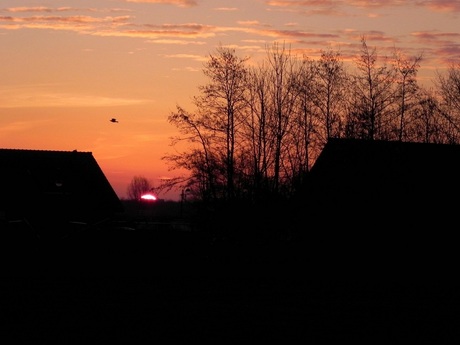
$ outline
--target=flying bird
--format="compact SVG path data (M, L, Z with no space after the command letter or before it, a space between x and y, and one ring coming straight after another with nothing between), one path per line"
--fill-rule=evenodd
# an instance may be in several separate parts
M118 123L118 120L116 118L112 118L111 120L110 118L110 122L114 123Z

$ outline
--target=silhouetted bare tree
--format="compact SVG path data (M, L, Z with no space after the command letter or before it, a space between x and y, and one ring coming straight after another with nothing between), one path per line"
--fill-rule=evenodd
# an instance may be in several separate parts
M455 63L451 63L450 67L446 73L437 73L437 84L444 103L449 107L451 113L455 112L460 118L460 62Z
M270 83L268 69L264 61L257 66L253 66L248 70L247 83L247 88L245 96L246 103L245 112L243 119L243 140L246 147L244 156L241 159L241 171L247 176L246 187L250 198L263 198L264 191L268 189L270 172L272 168L273 164L272 154L274 149L273 142L269 128L270 115L272 111L269 95L269 87Z
M317 125L319 124L319 120L314 108L314 102L316 90L314 62L304 55L296 65L296 69L292 76L296 91L296 100L290 126L285 139L286 148L282 159L285 172L284 183L283 189L290 195L305 181L306 176L313 161L311 157L315 157L315 152L310 152L316 150L318 140Z
M399 50L395 50L394 55L394 65L396 72L396 84L395 101L398 105L399 111L398 140L402 141L407 138L411 139L406 131L407 113L417 105L419 96L418 94L419 88L417 82L417 74L422 56L420 55L411 58L407 57Z
M203 200L268 200L267 196L282 197L292 196L305 180L311 167L330 137L449 143L458 143L460 132L460 65L452 65L447 74L438 74L438 89L428 91L417 84L417 73L422 55L408 57L396 49L392 61L378 55L376 48L369 48L366 39L362 36L360 54L355 60L355 70L346 71L339 51L324 50L318 60L296 56L283 44L276 43L266 47L266 59L247 68L248 58L239 58L233 49L219 46L204 65L203 72L210 82L198 87L200 94L193 98L194 111L190 112L179 106L167 118L179 131L179 135L173 138L171 143L177 151L162 157L174 168L185 170L190 175L169 180L164 188L190 188L196 198Z
M175 139L175 141L184 140L195 145L192 149L179 154L166 156L165 159L191 172L191 182L200 186L202 198L216 198L233 199L235 195L235 188L236 174L235 161L237 156L238 132L242 122L242 110L245 105L244 93L246 89L246 74L245 59L237 57L234 50L219 46L214 54L210 54L208 61L204 64L203 72L209 79L209 83L199 87L200 95L192 99L197 110L196 113L188 113L182 107L177 107L177 112L171 114L168 118L170 122L179 128L184 137Z
M446 143L447 134L443 131L447 128L448 123L441 113L439 101L435 94L435 90L431 89L420 88L418 92L418 104L416 105L411 113L412 119L410 127L406 128L407 136L405 137L413 138L413 141L428 143Z
M447 71L443 73L438 72L436 81L435 82L439 90L439 94L441 98L441 114L448 122L452 129L450 138L450 142L458 143L460 140L460 62L456 63L451 63Z
M284 159L289 152L290 146L287 141L287 136L291 129L293 119L295 115L296 107L299 95L299 89L297 84L299 69L299 61L284 44L273 43L273 46L267 48L267 59L269 67L268 73L270 107L271 111L269 123L269 128L272 133L271 137L274 141L274 148L272 186L273 193L278 194L280 191L280 183L283 178L288 176L283 171Z
M148 179L142 176L134 176L129 185L127 191L128 196L130 200L140 200L141 196L145 193L151 191L153 187L151 184L148 180Z
M172 138L172 145L177 147L180 142L185 142L188 147L174 154L170 154L163 157L163 159L169 162L174 168L188 170L191 174L186 178L178 178L166 182L165 186L170 189L177 185L182 189L195 185L200 198L204 200L217 198L217 194L220 169L212 147L213 141L213 132L208 130L202 121L202 116L199 108L197 113L189 113L181 107L177 105L176 112L169 114L168 121L175 126L179 131L179 135Z
M350 101L352 105L351 111L348 116L347 131L346 136L351 137L370 140L379 139L387 140L391 139L391 118L395 116L390 107L393 103L394 99L394 91L395 69L388 64L386 60L381 64L377 64L379 58L376 48L371 49L367 44L365 37L361 37L361 54L356 60L356 73L351 75L351 96Z
M246 58L239 58L233 49L231 49L220 46L216 50L216 55L210 54L209 58L203 70L204 74L209 78L210 82L206 85L200 86L201 96L195 98L195 102L198 108L203 110L201 119L203 124L214 133L213 148L214 151L221 151L215 156L223 159L225 186L223 190L224 198L233 199L235 195L235 160L238 131L242 121L241 117L242 109L245 105L244 96L247 70L245 66Z
M318 129L324 144L330 137L338 137L342 135L346 106L346 90L348 81L346 72L339 51L328 50L322 52L320 59L314 63L315 88L311 94L313 98L314 105L320 121L321 128Z

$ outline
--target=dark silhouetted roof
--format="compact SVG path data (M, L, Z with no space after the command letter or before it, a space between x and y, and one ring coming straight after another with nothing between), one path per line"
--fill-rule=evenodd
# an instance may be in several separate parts
M443 212L456 211L457 203L455 202L460 191L460 145L416 143L389 141L345 139L330 139L325 146L310 172L309 193L313 203L317 203L323 207L332 207L358 213L362 210L379 212L383 210L391 216L410 208L418 209L423 217L423 212L436 210L438 216Z
M93 156L91 152L34 150L22 149L0 149L0 217L10 221L23 218L32 223L46 223L74 221L89 223L97 222L116 212L122 211L122 204Z
M342 274L356 273L364 278L370 274L394 278L406 276L450 269L458 263L458 244L455 228L458 219L460 187L460 145L455 145L345 139L331 139L327 143L311 170L305 197L304 215L306 243L310 244L308 250L323 261L328 261Z

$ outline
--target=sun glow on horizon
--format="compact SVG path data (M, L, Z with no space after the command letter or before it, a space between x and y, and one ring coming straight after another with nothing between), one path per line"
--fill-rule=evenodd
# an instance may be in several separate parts
M150 193L146 193L148 194L143 194L141 197L142 200L147 201L156 201L157 199L158 198L154 195Z

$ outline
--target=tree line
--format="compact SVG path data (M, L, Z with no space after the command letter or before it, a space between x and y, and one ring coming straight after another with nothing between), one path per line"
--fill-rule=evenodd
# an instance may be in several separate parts
M209 82L198 87L199 94L191 99L195 110L189 111L178 105L167 121L177 128L179 134L170 140L176 151L161 158L174 169L182 169L188 171L188 176L178 177L160 186L159 189L188 188L198 200L208 201L223 200L247 200L253 202L275 198L289 198L296 194L306 181L310 169L329 138L351 138L371 140L458 144L460 139L460 63L452 63L445 73L438 72L431 88L420 86L416 78L423 55L408 56L396 49L391 57L381 57L376 49L368 46L366 38L362 36L360 50L353 62L355 66L351 71L347 69L340 51L331 49L322 51L318 60L293 54L285 44L276 43L266 48L266 59L256 64L251 64L248 57L239 57L233 49L220 46L209 56L203 67L203 72Z

